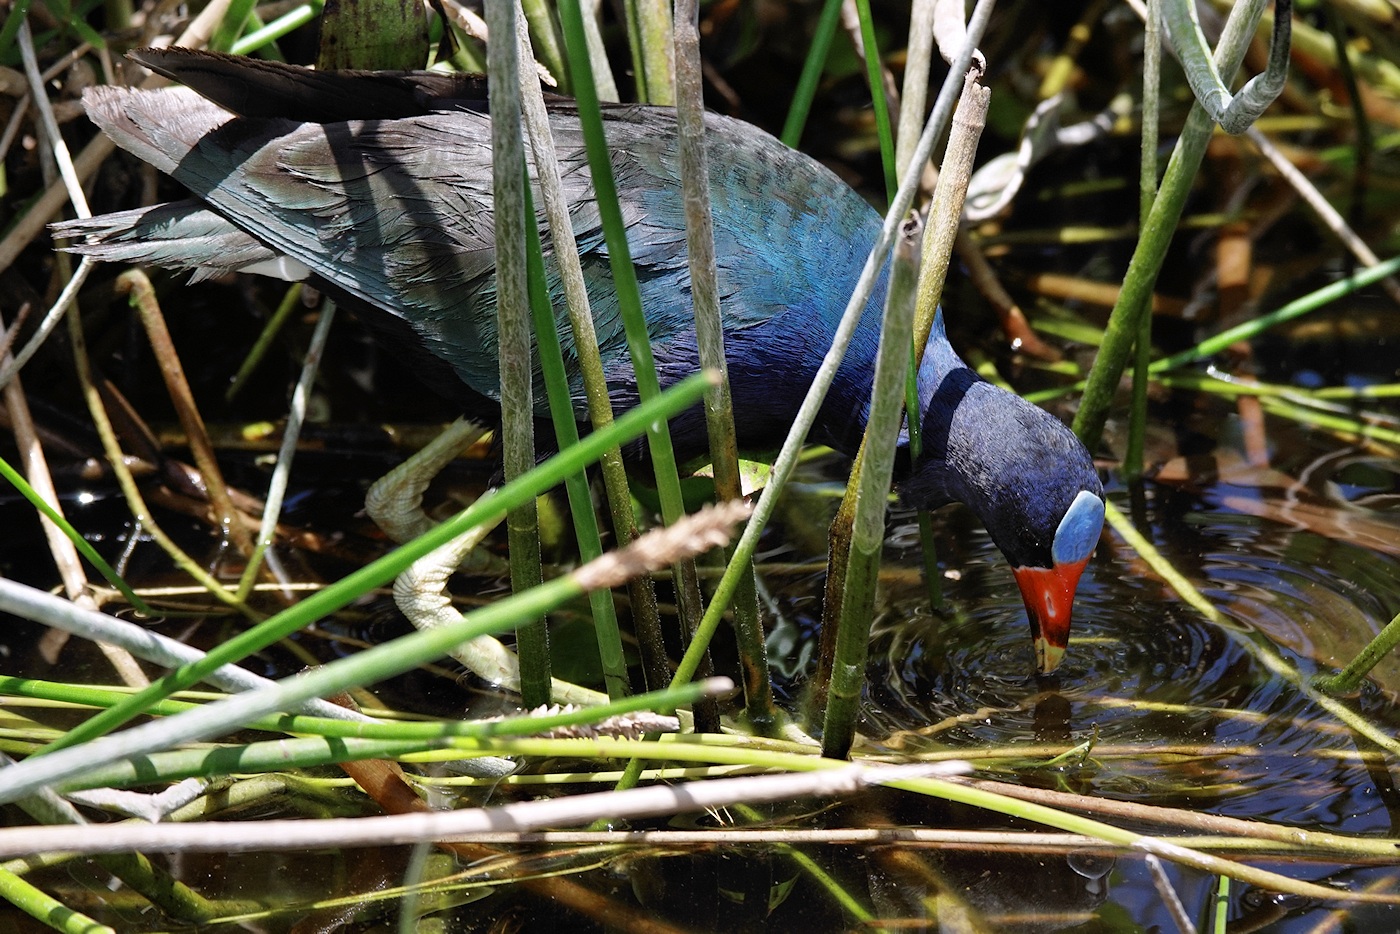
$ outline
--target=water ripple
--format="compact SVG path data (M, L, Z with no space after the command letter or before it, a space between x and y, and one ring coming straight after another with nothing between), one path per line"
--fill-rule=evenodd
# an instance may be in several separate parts
M1187 574L1236 629L1233 634L1199 617L1122 550L1102 547L1081 584L1070 651L1054 676L1034 676L1029 631L1013 577L981 534L958 538L959 552L946 558L962 575L947 585L948 612L936 615L914 588L892 592L872 636L869 693L863 732L905 752L927 748L996 749L1003 759L1021 749L1031 761L1073 744L1093 740L1093 750L1071 766L1057 766L1058 781L1072 780L1121 797L1185 804L1226 814L1365 832L1390 827L1387 798L1371 778L1352 734L1247 651L1243 639L1268 647L1308 674L1342 665L1400 607L1400 561L1387 555L1242 515L1191 512L1155 535L1171 555L1193 554ZM1391 700L1400 685L1400 661L1385 664L1359 700L1370 714L1393 727L1400 719Z

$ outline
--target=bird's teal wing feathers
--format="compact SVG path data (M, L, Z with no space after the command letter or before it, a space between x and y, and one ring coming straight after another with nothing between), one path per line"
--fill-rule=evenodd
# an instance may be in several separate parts
M172 124L165 96L104 88L88 105L94 116L123 146L151 159L253 237L300 261L321 279L408 322L423 341L450 362L466 385L492 398L498 396L489 116L462 111L384 121L308 124L275 118L230 120L228 113L191 95L182 95L182 117ZM711 116L709 156L721 294L727 331L759 326L779 315L796 315L833 328L879 223L875 212L825 168L744 123ZM617 107L606 124L632 258L638 270L650 334L657 343L686 339L692 329L683 214L672 112L647 107L646 119ZM561 174L584 267L605 367L613 372L630 366L578 121L572 108L560 107L551 115ZM571 331L564 323L558 269L548 263L549 285L559 312L566 359L575 357Z

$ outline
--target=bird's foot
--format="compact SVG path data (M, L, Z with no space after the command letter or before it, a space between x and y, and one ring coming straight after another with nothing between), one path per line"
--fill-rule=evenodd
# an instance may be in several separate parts
M366 497L366 512L395 541L407 541L425 532L434 525L422 510L422 496L432 478L464 449L483 435L485 428L461 418L430 443L373 485ZM455 621L461 617L446 589L450 575L460 568L474 572L500 559L478 546L496 523L488 523L466 532L417 561L396 579L393 590L396 604L415 627L424 630ZM451 656L478 677L512 692L520 691L519 663L515 653L493 637L483 636L456 648ZM555 703L597 705L609 700L605 694L554 678L551 697Z
M453 460L488 431L483 425L466 419L458 419L424 447L372 485L366 495L366 512L386 535L395 542L404 543L420 536L435 525L422 508L423 495L431 481Z

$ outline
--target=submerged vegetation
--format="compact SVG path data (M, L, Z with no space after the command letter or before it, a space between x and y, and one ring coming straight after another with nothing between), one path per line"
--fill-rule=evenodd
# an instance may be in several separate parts
M736 2L446 3L437 14L234 1L184 6L22 0L0 26L0 313L4 318L6 534L0 553L3 640L0 897L54 929L542 930L559 923L648 932L735 927L1180 930L1399 926L1397 745L1400 605L1400 379L1397 11L1389 4L1002 3ZM427 393L373 331L300 283L145 272L60 252L47 223L185 197L90 126L79 99L85 86L155 81L123 53L166 44L338 67L487 73L493 138L501 425L440 427L461 409ZM837 341L892 263L869 432L853 467L803 446L821 397L813 394L774 461L742 462L738 449L725 382L702 106L759 124L831 166L887 215ZM888 517L900 420L920 409L911 374L942 302L953 342L978 371L1070 421L1105 476L1108 524L1081 586L1073 641L1061 671L1037 676L1009 571L964 509ZM655 375L602 123L613 99L674 105L686 201L688 271L702 373L664 390ZM611 413L537 77L575 99L641 405ZM420 448L434 461L405 495L376 489L369 510L398 548L358 516L369 482ZM676 462L665 420L704 401L710 464ZM408 571L442 585L415 631L388 593ZM589 402L582 438L571 395ZM646 466L623 465L645 437ZM549 308L549 275L569 308Z

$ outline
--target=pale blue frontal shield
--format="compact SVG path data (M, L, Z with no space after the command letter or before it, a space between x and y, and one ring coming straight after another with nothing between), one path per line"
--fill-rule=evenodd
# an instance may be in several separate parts
M1084 490L1079 492L1059 524L1052 544L1052 557L1056 565L1080 563L1088 559L1099 539L1105 513L1104 501L1092 492Z

